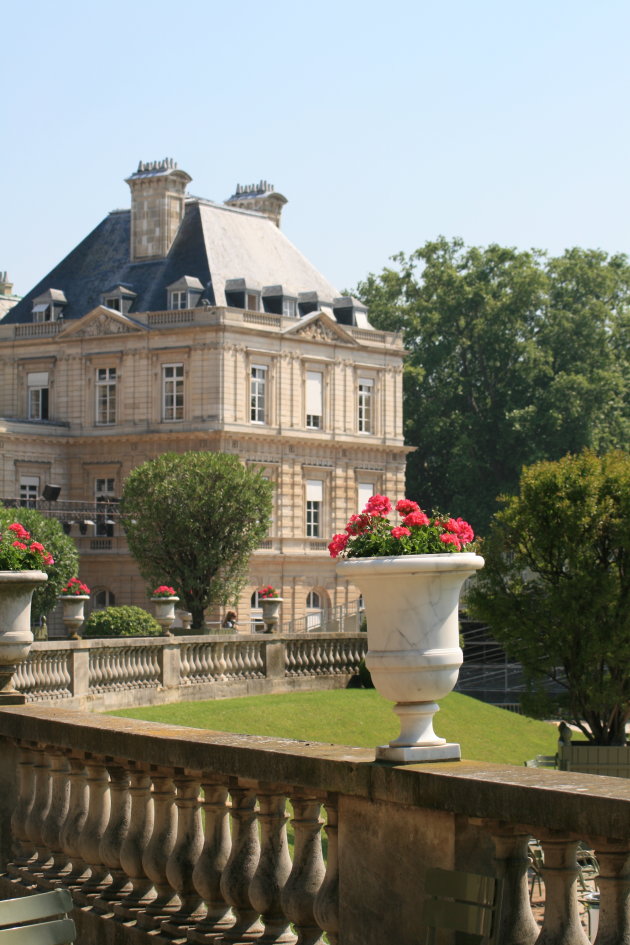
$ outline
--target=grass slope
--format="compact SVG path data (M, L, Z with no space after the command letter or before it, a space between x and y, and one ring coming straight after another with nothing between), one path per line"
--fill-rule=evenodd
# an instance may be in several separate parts
M374 690L349 689L318 692L296 693L185 703L120 710L109 714L220 731L271 736L365 747L386 743L398 734L398 725L390 704ZM437 735L460 743L463 759L514 764L520 765L537 754L555 754L558 731L555 726L511 713L457 693L452 693L442 701L434 723Z

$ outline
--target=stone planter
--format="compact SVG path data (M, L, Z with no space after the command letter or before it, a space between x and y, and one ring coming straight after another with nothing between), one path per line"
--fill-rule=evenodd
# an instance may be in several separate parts
M63 602L63 614L62 618L66 629L67 637L71 639L80 639L80 629L85 621L84 610L85 602L89 600L89 595L60 595L59 600Z
M463 582L483 566L483 558L472 553L448 553L446 554L350 559L338 562L339 575L361 588L365 603L368 628L368 650L366 662L376 688L385 698L395 702L394 710L400 719L401 733L389 745L377 747L377 758L399 762L413 762L460 759L460 746L437 736L433 729L433 716L439 708L436 702L451 691L456 683L463 656L459 643L458 602Z
M0 704L25 703L25 697L15 690L12 679L17 665L27 659L33 640L33 636L30 625L31 603L33 591L40 585L46 582L48 577L45 572L37 570L27 571L0 571Z
M175 620L175 604L179 602L179 597L175 596L169 597L150 598L155 606L155 618L162 628L164 636L171 636L171 628Z
M272 633L276 630L279 620L279 614L281 606L283 602L283 598L279 597L273 598L264 598L260 601L262 609L262 618L265 625L265 633Z

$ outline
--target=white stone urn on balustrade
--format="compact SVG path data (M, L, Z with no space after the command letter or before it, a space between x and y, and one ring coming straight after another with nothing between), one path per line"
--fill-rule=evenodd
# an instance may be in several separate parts
M458 606L460 590L465 580L483 567L484 559L472 552L349 559L338 562L339 575L360 587L365 603L368 632L368 648L366 662L376 689L386 698L394 702L394 711L400 719L400 736L375 750L377 759L399 762L416 762L461 759L460 746L437 736L433 729L433 717L440 707L436 703L455 687L463 657L459 642Z
M176 620L175 610L175 606L180 600L178 596L171 596L169 597L152 597L151 600L155 607L155 618L162 628L164 636L171 636L171 628Z
M282 597L268 597L261 599L262 614L262 618L265 625L265 633L272 633L276 631L279 620L279 614L283 599Z
M12 681L17 665L26 659L34 639L30 623L32 594L35 589L48 580L47 573L37 570L25 571L0 571L0 705L25 703L25 697L16 691Z
M63 614L62 616L68 639L80 639L80 631L85 619L84 612L85 602L89 600L89 595L60 595L59 599L63 604Z

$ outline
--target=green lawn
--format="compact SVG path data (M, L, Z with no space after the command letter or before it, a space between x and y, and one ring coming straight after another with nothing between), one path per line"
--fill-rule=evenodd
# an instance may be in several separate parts
M282 737L365 747L386 743L398 733L398 725L390 704L374 690L350 689L273 695L174 704L116 711L109 714L220 731ZM526 718L456 693L451 693L442 702L434 723L438 735L460 743L464 759L522 765L524 761L538 754L555 754L558 731L555 725Z

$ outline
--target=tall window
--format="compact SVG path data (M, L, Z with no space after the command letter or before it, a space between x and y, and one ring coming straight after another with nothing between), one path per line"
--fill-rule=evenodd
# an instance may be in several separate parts
M113 501L116 497L115 488L115 478L99 478L94 479L95 484L96 516L96 535L102 537L112 537L114 533L114 526L109 503Z
M184 413L184 366L181 364L163 365L163 420L168 421L182 420Z
M38 420L45 420L49 418L49 389L48 372L33 372L27 374L28 402L28 415L29 419Z
M20 506L25 507L32 508L36 507L39 489L39 477L22 476L20 480Z
M374 484L370 482L358 482L358 512L362 511L368 501L374 494Z
M266 417L266 398L267 366L253 365L251 368L250 393L250 416L251 422L258 423L265 423Z
M189 299L187 290L173 290L171 293L171 309L176 309L176 310L188 308Z
M116 423L116 397L117 377L116 368L99 368L96 372L96 425L111 425Z
M92 610L101 610L111 606L115 606L116 601L114 593L107 589L98 589L93 591L93 603Z
M319 480L307 480L306 485L306 533L307 537L320 537L322 532L323 481Z
M373 389L374 383L372 378L359 378L358 387L358 431L361 433L373 433Z
M322 428L323 404L323 373L314 371L307 371L306 376L306 424L307 428L318 429Z

